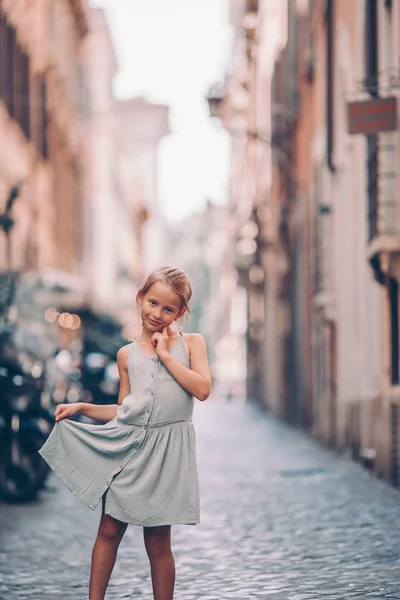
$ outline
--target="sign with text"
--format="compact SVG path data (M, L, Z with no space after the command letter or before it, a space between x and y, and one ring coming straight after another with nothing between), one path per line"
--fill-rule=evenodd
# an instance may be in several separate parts
M397 127L397 104L395 96L394 97L379 98L363 101L348 102L348 129L350 134L369 134L387 131L394 131Z

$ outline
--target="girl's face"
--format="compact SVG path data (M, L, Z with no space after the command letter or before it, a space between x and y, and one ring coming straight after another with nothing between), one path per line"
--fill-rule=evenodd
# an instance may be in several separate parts
M141 308L141 315L143 326L146 330L152 333L160 331L165 327L170 325L178 318L182 316L181 305L181 299L178 294L171 289L167 284L161 281L153 283L147 293L139 297Z

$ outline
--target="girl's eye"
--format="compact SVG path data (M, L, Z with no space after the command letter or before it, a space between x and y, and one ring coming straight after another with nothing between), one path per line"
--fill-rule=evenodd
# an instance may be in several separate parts
M150 302L153 306L154 304L155 306L156 302L151 300Z
M174 311L171 309L166 309L167 312L171 313Z

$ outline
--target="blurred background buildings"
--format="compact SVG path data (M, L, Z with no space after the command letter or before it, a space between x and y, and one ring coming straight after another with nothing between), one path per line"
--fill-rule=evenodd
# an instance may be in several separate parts
M147 102L144 98L117 100L113 93L113 80L118 70L118 62L104 12L81 1L27 3L19 2L1 1L0 6L1 73L0 80L0 194L4 209L3 220L12 219L0 241L0 270L24 273L23 279L35 288L42 287L50 293L43 303L58 300L58 309L106 313L121 321L125 336L135 333L139 327L134 299L144 273L163 258L164 227L157 204L157 144L168 132L168 107ZM13 191L16 196L9 212L5 209Z
M245 290L247 301L247 329L248 394L260 400L275 414L305 428L331 446L348 451L397 485L399 481L399 300L400 200L398 192L400 161L397 104L400 87L400 3L396 0L302 0L231 0L231 22L235 32L232 54L225 81L212 87L209 94L210 112L231 134L232 145L229 216L235 224L232 230L233 261L238 274L238 286Z
M91 349L114 356L119 344L140 331L134 297L146 273L155 266L168 262L188 271L196 291L186 328L206 335L217 393L259 401L272 413L302 427L332 447L347 451L398 486L400 474L399 300L400 206L398 179L400 164L397 104L400 87L400 4L399 0L230 0L232 44L225 79L211 87L207 98L212 119L230 135L231 157L226 205L205 198L204 208L171 225L163 213L158 156L160 143L172 130L169 105L137 95L121 100L113 92L120 64L105 11L83 0L0 0L0 326L0 332L15 323L17 343L44 357L60 348ZM191 205L191 191L187 189L187 204Z

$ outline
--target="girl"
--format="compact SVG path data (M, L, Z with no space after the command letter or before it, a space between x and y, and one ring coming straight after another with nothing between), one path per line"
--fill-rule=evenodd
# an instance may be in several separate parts
M189 276L177 269L163 267L152 272L136 297L141 312L142 330L137 339L119 350L117 356L120 379L118 405L97 406L85 403L59 405L55 412L56 424L40 453L75 496L93 510L102 499L102 511L97 538L93 547L89 591L90 600L103 600L116 558L118 546L130 522L143 527L145 548L150 562L154 600L172 600L175 580L175 565L170 543L171 524L199 524L199 499L194 426L192 422L193 396L202 401L210 395L211 379L204 339L200 334L181 334L171 326L189 312L189 302L192 292ZM68 420L79 413L106 423L101 425L86 424Z

